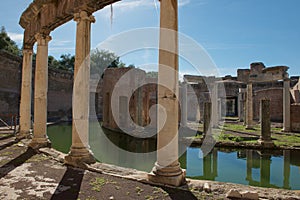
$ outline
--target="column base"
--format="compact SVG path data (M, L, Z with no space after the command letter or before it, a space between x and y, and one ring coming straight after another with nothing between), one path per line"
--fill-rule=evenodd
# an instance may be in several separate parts
M47 139L49 138L33 138L29 145L27 145L33 149L37 149L41 148L48 147L50 148L51 146L51 142Z
M76 148L78 147L71 147L71 149L68 155L66 156L65 157L64 163L68 165L70 165L76 167L84 168L85 166L85 164L92 164L96 162L95 158L94 157L92 152L88 149L84 147Z
M258 142L261 146L267 148L271 148L275 147L275 145L273 141L270 141L259 139Z
M284 132L291 132L291 128L287 127L285 127L281 130Z
M163 168L156 163L154 168L153 169L148 175L148 180L152 182L157 183L174 186L178 187L186 183L186 178L185 180L186 174L185 170L182 170L180 167L179 163L175 166L170 166Z
M30 131L20 131L20 132L16 134L16 140L28 139L32 139L32 135Z
M246 130L253 130L254 128L254 126L252 125L246 125Z

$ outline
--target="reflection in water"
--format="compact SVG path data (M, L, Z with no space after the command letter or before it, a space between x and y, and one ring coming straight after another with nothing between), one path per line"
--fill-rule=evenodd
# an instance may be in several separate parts
M248 150L243 150L215 149L203 159L201 149L197 148L187 148L187 176L198 179L202 179L226 182L233 182L255 186L290 189L300 189L300 175L299 168L300 164L299 151L292 151L288 150L271 152L266 151Z
M291 189L300 189L300 151L275 151L269 152L265 151L249 150L213 149L213 151L204 157L200 148L190 147L186 147L183 145L179 145L180 149L187 150L179 159L182 168L186 169L187 176L196 179L202 179L237 183L256 186L267 187ZM101 130L91 123L89 139L91 148L97 160L102 162L150 172L156 160L156 139L141 139L135 138L126 134L122 134L100 129ZM48 126L48 136L52 143L52 147L67 154L71 145L71 125Z

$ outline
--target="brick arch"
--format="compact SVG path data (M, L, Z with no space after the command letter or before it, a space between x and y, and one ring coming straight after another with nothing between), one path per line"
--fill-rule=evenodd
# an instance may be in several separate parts
M19 23L24 29L24 48L32 48L32 47L36 41L35 36L38 33L47 35L58 27L66 23L74 18L74 14L81 11L85 11L91 14L103 8L108 5L116 2L121 0L36 0L30 4L28 8L22 13Z

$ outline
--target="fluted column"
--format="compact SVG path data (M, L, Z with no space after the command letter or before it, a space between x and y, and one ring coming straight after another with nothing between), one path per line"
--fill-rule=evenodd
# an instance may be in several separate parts
M247 87L247 91L246 106L246 129L252 129L253 127L253 98L252 83L248 83Z
M76 49L75 62L74 75L73 98L73 110L72 133L72 144L71 149L68 156L65 157L65 163L75 166L80 166L84 163L90 164L96 162L89 148L88 140L89 128L89 110L90 84L90 60L89 56L90 52L91 28L91 23L95 22L95 18L91 15L85 11L80 12L75 14L73 19L77 22L76 39Z
M31 122L31 104L32 84L32 57L33 53L32 46L31 48L25 49L23 50L23 54L22 75L21 95L20 106L20 131L17 136L18 140L19 139L25 138L30 136Z
M32 141L29 146L33 148L38 148L48 146L50 145L47 135L47 104L48 82L48 44L51 39L49 35L37 33L35 37L37 42L37 50L36 59L35 76L34 99L34 122L33 137Z
M178 161L178 53L178 4L177 0L161 0L160 27L162 28L160 31L159 67L158 82L158 102L159 106L158 113L158 129L162 129L157 133L157 161L152 171L148 176L150 181L163 184L178 186L185 182L185 172L180 168L180 164ZM166 118L164 121L163 119L164 112L166 114ZM165 88L161 85L167 86Z
M289 80L288 78L284 80L283 97L283 131L287 132L291 131L290 111L291 102L290 99L290 78Z

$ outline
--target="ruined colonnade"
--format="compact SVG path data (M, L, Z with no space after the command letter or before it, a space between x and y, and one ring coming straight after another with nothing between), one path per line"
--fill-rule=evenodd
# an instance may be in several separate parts
M50 145L47 135L47 102L48 80L48 44L51 40L50 33L60 25L69 21L73 18L76 22L76 48L72 108L73 106L72 133L72 145L69 153L65 158L65 163L75 166L83 166L83 164L90 164L96 162L89 148L88 141L89 128L90 80L90 60L89 60L91 37L91 23L95 22L92 13L119 0L98 1L82 0L80 4L76 1L67 0L60 1L56 4L51 1L36 0L30 5L22 15L20 21L20 25L25 29L24 36L23 67L20 112L20 132L17 137L19 139L31 137L30 133L31 119L32 57L34 44L37 43L37 60L35 72L34 111L34 122L33 137L29 146L36 149ZM168 116L167 120L158 136L158 145L157 162L149 176L150 181L178 186L185 182L185 173L180 167L178 160L178 99L174 98L174 94L178 97L178 28L178 4L177 0L161 0L161 28L168 29L172 32L172 36L164 34L161 30L160 39L160 48L167 49L171 46L170 51L160 49L159 54L159 65L165 65L174 69L172 75L165 73L164 68L160 67L159 78L173 89L169 95L169 91L161 87L158 92L159 104L166 108ZM168 98L162 98L164 94L168 94ZM160 148L166 149L160 152ZM171 145L168 143L172 140Z

